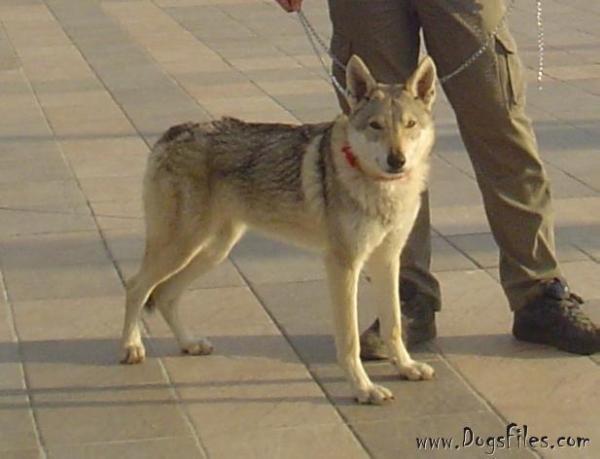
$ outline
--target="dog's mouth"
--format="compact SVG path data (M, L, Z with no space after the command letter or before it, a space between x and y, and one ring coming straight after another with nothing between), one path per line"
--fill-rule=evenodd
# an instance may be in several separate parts
M381 170L375 175L375 179L381 181L404 181L410 178L411 173L410 169L405 168L392 170L381 168ZM378 166L380 161L377 161Z
M411 174L409 169L403 167L399 170L384 170L377 158L375 160L377 165L376 169L380 169L376 172L373 170L365 169L360 165L359 161L349 144L345 144L341 150L344 155L349 166L358 170L375 180L380 182L403 181L409 179Z
M410 169L403 167L400 169L393 169L391 170L386 167L382 167L382 166L378 158L375 161L378 167L379 171L373 175L376 180L383 181L398 181L407 180L410 176Z
M402 170L397 172L385 172L375 177L377 180L384 181L402 181L406 180L410 178L410 170Z

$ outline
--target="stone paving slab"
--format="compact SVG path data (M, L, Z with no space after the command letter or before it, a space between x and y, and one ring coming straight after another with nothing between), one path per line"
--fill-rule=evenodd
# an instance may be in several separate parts
M511 316L498 281L497 256L471 166L462 146L451 109L443 95L436 107L438 130L431 184L433 232L433 268L442 284L444 307L438 318L438 340L412 352L435 365L439 376L432 382L412 383L398 379L386 362L366 365L373 378L392 388L398 400L384 407L355 406L335 360L323 268L318 256L249 233L222 265L193 284L182 300L182 315L195 333L211 337L217 349L211 357L183 357L159 313L146 317L144 335L149 357L143 366L127 367L116 365L123 308L123 281L136 273L143 250L141 180L148 148L169 125L188 120L202 121L225 114L256 121L318 122L337 115L336 98L297 21L267 0L0 0L0 399L0 458L25 458L352 457L451 457L445 449L418 451L415 438L447 436L460 443L465 426L484 437L501 435L512 420L540 436L581 435L592 439L585 449L498 449L493 457L598 457L599 357L579 357L515 341L510 334ZM588 299L587 311L600 322L600 166L597 155L600 138L599 6L587 0L544 0L545 74L542 92L536 89L537 52L534 3L518 3L509 21L521 51L529 86L528 104L554 189L559 257L572 288ZM323 36L332 34L325 2L305 2L305 12ZM367 326L376 314L370 283L361 281L360 326ZM470 447L451 454L463 457L484 457L485 449Z

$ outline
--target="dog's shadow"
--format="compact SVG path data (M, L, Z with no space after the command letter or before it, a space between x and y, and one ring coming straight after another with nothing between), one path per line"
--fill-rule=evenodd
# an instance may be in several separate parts
M88 366L113 366L118 364L119 352L119 339L99 338L93 339L79 338L62 340L35 340L15 342L0 342L0 363L49 364L66 364ZM215 347L215 352L210 356L195 357L182 355L174 338L166 337L158 337L144 338L148 359L172 357L179 357L191 360L222 356L234 358L267 358L285 362L298 362L298 357L281 336L275 335L249 335L245 336L209 336ZM298 344L309 351L317 363L335 363L335 352L332 338L327 335L305 335L298 337Z
M296 370L284 364L302 362L280 335L254 335L250 336L210 336L216 350L212 355L198 357L182 355L174 338L144 338L147 351L147 361L141 365L119 365L119 340L110 338L53 340L38 340L15 342L0 342L0 367L23 364L27 373L34 377L36 382L26 389L19 383L0 385L0 410L29 409L28 400L14 397L33 396L37 408L130 406L195 404L242 403L276 404L286 402L320 404L330 403L324 397L310 394L278 395L278 388L314 383L311 376L300 369ZM198 378L190 381L187 376L164 382L158 359L168 366L184 364L193 373L198 370ZM316 334L310 338L317 348L324 348L321 361L329 363L335 360L332 337ZM215 364L220 368L224 365L238 366L243 365L231 375L211 377L203 376L202 368ZM172 389L182 391L177 399L168 394ZM232 396L222 391L229 386L234 391ZM283 362L283 373L279 371L282 367L272 363ZM344 380L341 375L332 379Z
M24 364L26 373L30 372L43 380L50 376L52 383L37 383L26 389L17 383L11 387L10 383L0 390L0 410L29 409L29 403L23 396L33 396L37 407L120 407L124 406L237 403L260 403L301 402L315 404L329 403L326 397L301 393L294 395L278 395L276 388L302 384L312 384L314 375L297 371L280 373L279 366L271 366L270 360L318 367L317 376L319 382L334 390L333 398L338 405L353 405L343 374L335 363L335 349L331 335L289 335L291 346L279 335L223 336L210 337L217 348L212 356L196 357L182 356L174 339L153 337L145 340L148 353L148 361L145 366L118 366L119 344L117 339L102 338L92 339L45 340L14 342L0 342L0 369L3 364ZM416 359L439 360L439 351L446 356L458 355L524 359L567 358L567 354L547 348L517 342L507 334L440 337L434 342L410 351ZM186 378L166 382L159 376L158 359L177 365L189 360L192 371L201 370L205 361L215 359L231 359L231 363L252 359L252 364L247 367L254 377L199 377L191 381ZM375 373L374 380L389 382L398 380L396 376L368 364ZM254 365L259 357L266 364L267 372L260 370L262 364ZM97 384L89 384L90 375L101 376ZM178 399L167 394L174 389L182 394ZM233 396L222 392L227 386L233 389ZM52 374L53 370L62 374L56 379ZM199 388L201 392L189 392ZM157 394L149 397L148 393Z
M245 358L258 358L275 360L287 363L296 363L301 362L309 365L336 364L335 349L333 338L326 334L299 334L288 336L289 342L277 335L215 336L209 337L215 346L215 351L211 356L195 357L181 354L176 341L169 337L157 337L145 338L148 359L165 358L178 358L194 360L201 364L202 358L223 357L238 359ZM118 364L119 352L119 340L107 338L88 339L80 338L63 340L38 340L15 342L0 342L0 363L49 364L65 364L85 366L114 366ZM441 353L450 356L473 356L528 359L557 358L568 356L567 354L547 347L518 342L508 334L489 334L485 335L441 336L431 343L410 349L415 358L432 358Z

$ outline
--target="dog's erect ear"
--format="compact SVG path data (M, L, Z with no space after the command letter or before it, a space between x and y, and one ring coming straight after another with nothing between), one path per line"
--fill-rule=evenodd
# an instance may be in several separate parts
M430 110L436 97L436 84L437 74L435 65L431 57L427 56L422 59L414 73L408 80L405 87L417 98L423 101Z
M361 58L356 55L353 55L348 62L346 69L346 81L347 87L350 93L348 100L351 107L352 107L366 96L377 84L375 80Z

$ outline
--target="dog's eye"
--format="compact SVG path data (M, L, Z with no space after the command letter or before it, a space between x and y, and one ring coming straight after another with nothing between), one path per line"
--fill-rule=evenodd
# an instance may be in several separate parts
M416 121L414 120L410 120L406 123L406 127L409 128L411 128L415 126L416 125Z
M369 123L369 127L376 130L382 130L383 128L382 124L376 121L372 121Z

